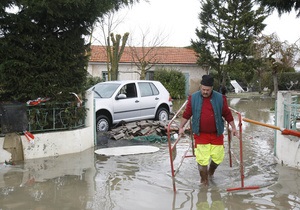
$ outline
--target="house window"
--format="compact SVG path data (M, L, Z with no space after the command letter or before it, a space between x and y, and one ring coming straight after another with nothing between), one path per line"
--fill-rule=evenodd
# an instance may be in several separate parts
M104 81L108 81L108 72L104 71L102 73L102 80Z
M154 80L154 71L147 71L146 74L146 79L149 80Z

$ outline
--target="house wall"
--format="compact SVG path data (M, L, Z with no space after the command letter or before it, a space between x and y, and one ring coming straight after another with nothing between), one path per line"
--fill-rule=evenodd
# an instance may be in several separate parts
M188 84L189 89L186 93L190 94L200 89L199 88L199 87L202 76L205 74L205 70L201 68L195 64L191 65L192 64L158 64L154 66L150 69L154 71L157 68L164 68L175 69L185 74L188 74L189 79ZM138 71L135 65L133 64L121 63L119 66L119 79L122 80L132 80L139 79L139 74L137 73ZM90 62L88 66L88 73L94 77L98 77L102 78L102 71L107 72L106 64L102 63Z
M95 141L94 116L94 107L93 92L87 92L85 105L87 109L86 126L85 128L74 130L69 131L51 132L47 133L35 134L34 143L29 142L24 135L19 135L22 143L23 150L24 156L24 160L29 159L41 158L45 157L56 156L80 152L92 147L95 145ZM3 149L5 137L1 137L0 140L0 162L8 161L11 157L11 153Z
M132 80L139 79L139 74L135 72L137 72L137 70L136 66L129 64L121 64L119 67L119 79L122 80ZM102 78L102 72L107 72L107 67L105 63L100 63L90 62L88 66L88 73L94 77L98 77Z

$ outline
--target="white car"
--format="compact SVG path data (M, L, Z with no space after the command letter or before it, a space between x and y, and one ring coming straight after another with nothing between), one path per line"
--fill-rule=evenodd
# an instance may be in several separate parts
M101 132L110 130L112 126L122 121L127 122L149 119L153 119L161 121L169 120L169 115L172 111L172 98L167 90L159 81L141 80L129 80L125 81L108 81L99 83L90 88L94 92L96 119L96 130Z

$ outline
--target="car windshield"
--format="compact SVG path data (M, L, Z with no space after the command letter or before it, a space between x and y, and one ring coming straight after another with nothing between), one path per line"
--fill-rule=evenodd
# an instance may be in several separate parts
M94 90L96 94L95 93L95 97L106 98L110 98L116 90L120 85L121 84L109 83L100 83L96 85L93 90Z

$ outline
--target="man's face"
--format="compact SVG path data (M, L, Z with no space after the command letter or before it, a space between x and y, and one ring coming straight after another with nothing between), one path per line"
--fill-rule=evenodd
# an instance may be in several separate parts
M207 86L201 85L201 88L200 89L203 96L204 97L208 97L212 94L213 88L212 86Z

